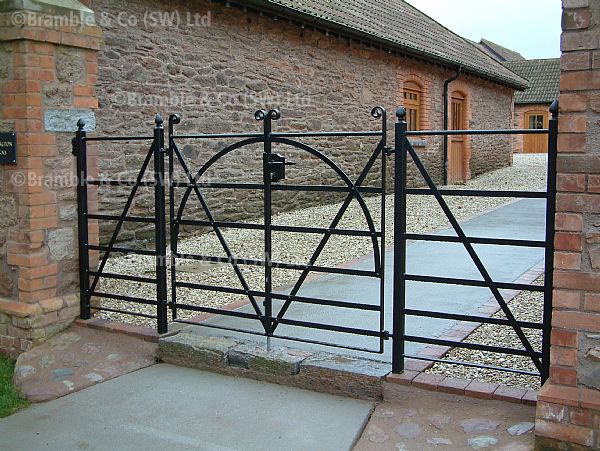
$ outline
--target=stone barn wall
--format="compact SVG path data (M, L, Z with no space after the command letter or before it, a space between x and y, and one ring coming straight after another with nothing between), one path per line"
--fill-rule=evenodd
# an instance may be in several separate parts
M123 3L111 0L96 0L91 3L104 33L105 46L99 57L97 129L99 135L150 134L154 114L182 113L183 120L178 130L194 132L258 132L261 126L253 120L253 111L267 107L279 107L284 117L275 126L276 130L371 130L378 126L368 114L373 106L382 105L388 108L391 132L395 107L402 104L402 85L405 80L416 81L423 87L423 127L442 129L442 84L454 71L310 29L289 22L205 1L166 3L150 0ZM476 128L511 128L513 90L466 74L461 79L471 113L470 126ZM335 140L307 141L326 151L355 180L365 163L376 140ZM217 218L235 220L262 215L261 193L229 191L207 196ZM510 164L511 152L509 137L474 137L471 141L471 171L473 175ZM258 181L261 167L260 148L233 156L216 167L207 177L220 181ZM106 177L117 172L130 173L139 169L145 147L130 145L100 146L99 166ZM288 183L330 183L336 179L314 161L283 149L299 165L290 169ZM335 196L321 196L314 193L298 193L292 196L277 194L274 198L275 212L338 200ZM428 138L418 147L435 179L442 180L441 139ZM180 147L195 170L225 143L182 143ZM117 214L124 203L125 189L102 189L100 211ZM121 239L137 240L152 236L151 228L125 227ZM135 203L133 212L144 215L152 211L153 204L148 190ZM172 13L180 22L178 26L154 27L151 18L163 18Z

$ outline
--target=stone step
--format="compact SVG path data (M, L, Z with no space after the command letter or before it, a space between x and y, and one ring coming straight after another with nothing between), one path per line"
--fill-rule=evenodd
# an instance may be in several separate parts
M390 372L389 365L378 361L343 356L322 352L314 353L283 347L274 347L269 351L255 342L243 341L237 338L200 335L196 329L183 329L178 335L159 339L158 357L161 361L171 364L219 373L225 375L242 377L320 392L367 400L381 400L383 396L383 385L385 376Z

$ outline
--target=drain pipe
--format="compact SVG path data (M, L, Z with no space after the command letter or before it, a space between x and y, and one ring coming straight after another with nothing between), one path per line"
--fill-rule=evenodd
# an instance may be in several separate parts
M450 83L456 80L461 76L462 72L462 66L459 66L455 75L448 79L444 81L443 98L443 109L444 113L443 122L443 129L448 130L449 123L448 110L448 105L449 95L448 97L449 85ZM448 185L448 135L443 135L443 164L444 170L443 179L444 185Z

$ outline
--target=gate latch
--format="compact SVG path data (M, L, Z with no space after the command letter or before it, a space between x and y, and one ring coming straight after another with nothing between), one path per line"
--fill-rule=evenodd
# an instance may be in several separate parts
M270 177L271 182L277 182L285 179L285 166L291 166L297 163L290 161L286 161L285 156L278 154L270 154L269 157L268 165Z

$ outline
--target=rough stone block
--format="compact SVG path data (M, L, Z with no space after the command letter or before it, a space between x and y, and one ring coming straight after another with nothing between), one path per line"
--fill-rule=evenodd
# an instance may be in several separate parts
M61 261L73 257L75 252L74 247L74 233L72 228L62 228L48 232L48 246L50 253L50 258L54 261Z
M158 357L165 362L188 367L192 367L204 369L225 368L227 365L227 352L238 344L234 339L223 337L207 337L189 333L181 333L174 336L161 339L159 341Z
M59 132L75 132L77 129L77 123L79 119L83 119L86 122L85 131L95 131L96 127L96 120L95 113L89 109L81 109L73 108L71 109L47 109L44 114L44 127L46 131Z
M339 394L350 397L365 399L381 399L383 395L383 382L385 377L390 371L389 365L381 362L326 354L308 359L301 363L300 377L307 386L314 390Z
M39 303L44 313L47 313L56 311L60 310L63 306L63 299L59 297L55 298L53 298L41 301Z
M305 360L310 354L302 355L296 355L288 353L285 348L278 348L269 352L259 346L241 345L228 351L228 364L233 367L243 368L261 373L284 375L295 375L299 373L301 362Z

